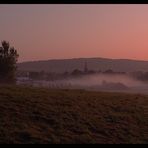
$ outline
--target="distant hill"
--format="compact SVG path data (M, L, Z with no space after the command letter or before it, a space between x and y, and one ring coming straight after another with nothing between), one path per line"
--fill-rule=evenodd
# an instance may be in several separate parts
M34 61L28 62L18 63L18 70L33 71L39 71L56 72L60 72L71 71L75 69L79 69L83 71L85 62L87 62L88 69L93 70L103 70L111 69L114 71L126 72L135 71L140 71L138 70L144 71L148 71L148 61L133 60L125 59L116 59L98 58L76 58L74 59L60 59L52 60Z

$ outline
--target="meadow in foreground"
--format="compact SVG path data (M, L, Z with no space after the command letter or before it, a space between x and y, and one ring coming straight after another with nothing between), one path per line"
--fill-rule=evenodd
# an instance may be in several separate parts
M21 86L1 86L0 89L0 143L56 143L54 144L63 143L70 143L74 144L79 143L142 143L148 143L148 96L139 94L113 93L102 92L98 92L79 90L68 90L36 88L27 87Z

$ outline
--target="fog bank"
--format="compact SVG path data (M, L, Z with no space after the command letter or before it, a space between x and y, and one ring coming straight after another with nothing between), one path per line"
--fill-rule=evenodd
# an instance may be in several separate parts
M25 84L33 86L42 87L52 88L69 89L81 89L103 91L119 91L141 93L147 93L148 91L148 84L143 82L139 80L137 80L127 75L123 74L93 74L91 75L84 75L79 77L69 78L63 80L45 81L30 80L28 81L18 81L18 84Z

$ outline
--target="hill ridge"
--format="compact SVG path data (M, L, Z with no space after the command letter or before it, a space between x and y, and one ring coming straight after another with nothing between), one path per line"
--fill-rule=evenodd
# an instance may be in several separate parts
M137 60L129 59L113 59L96 57L94 58L81 58L63 59L54 59L35 61L30 61L19 63L18 64L18 68L19 70L32 71L40 71L55 72L59 72L57 73L68 71L73 71L74 69L78 69L83 70L85 61L86 61L89 69L94 70L99 70L103 71L109 69L111 69L115 71L129 72L134 71L148 71L148 61Z

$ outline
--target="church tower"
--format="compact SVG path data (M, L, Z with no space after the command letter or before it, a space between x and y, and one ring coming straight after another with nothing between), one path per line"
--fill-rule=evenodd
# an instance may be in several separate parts
M87 73L88 71L87 62L85 61L84 69L84 73Z

